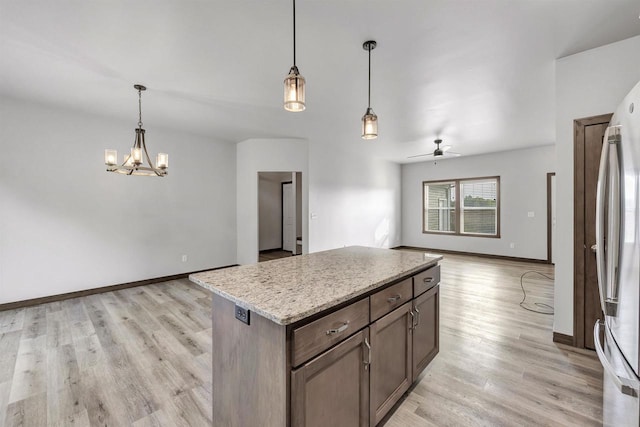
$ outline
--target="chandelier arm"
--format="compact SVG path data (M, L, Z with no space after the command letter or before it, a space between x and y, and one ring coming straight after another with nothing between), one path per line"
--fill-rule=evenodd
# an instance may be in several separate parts
M138 89L139 95L139 120L138 124L139 128L142 128L143 124L142 122L141 103L141 90L140 88Z
M155 168L152 162L151 162L149 154L148 154L146 146L144 133L142 133L142 147L143 149L148 163L152 169L156 169Z

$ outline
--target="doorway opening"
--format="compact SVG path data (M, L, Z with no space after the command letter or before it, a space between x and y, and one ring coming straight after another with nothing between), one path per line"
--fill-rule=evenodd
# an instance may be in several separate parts
M259 262L302 254L302 172L258 172L258 237L259 249L258 258Z
M596 267L596 257L592 248L595 244L595 214L597 181L601 149L605 131L610 121L612 114L603 115L574 120L574 328L573 345L580 348L596 349L592 332L596 319L603 319L599 296Z

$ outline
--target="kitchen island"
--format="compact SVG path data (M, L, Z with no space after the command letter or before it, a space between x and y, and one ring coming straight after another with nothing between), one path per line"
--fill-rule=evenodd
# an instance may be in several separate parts
M359 247L338 249L255 264L193 274L189 279L213 292L212 331L212 386L213 426L375 426L402 396L420 373L438 352L438 327L439 256L415 252Z

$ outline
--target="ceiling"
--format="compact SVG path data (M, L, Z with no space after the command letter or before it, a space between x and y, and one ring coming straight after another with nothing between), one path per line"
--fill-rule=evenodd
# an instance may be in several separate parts
M440 137L457 152L468 155L551 144L555 141L554 59L640 34L639 0L297 0L297 65L307 81L306 112L286 113L282 107L282 82L292 64L291 0L166 1L0 0L0 94L130 121L133 128L137 121L137 96L131 85L142 82L150 89L143 95L143 117L148 134L166 126L232 143L251 138L293 137L310 139L334 147L404 163L408 156L433 151L433 139ZM372 107L379 118L379 139L367 141L360 139L360 119L367 107L367 55L361 44L371 38L379 43L372 53Z

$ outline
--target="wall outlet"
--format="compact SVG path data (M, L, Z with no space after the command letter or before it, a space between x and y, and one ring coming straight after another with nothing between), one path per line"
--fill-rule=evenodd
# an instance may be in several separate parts
M182 262L187 262L188 258L188 257L185 253L181 258Z
M248 325L250 325L250 312L248 309L235 305L235 318Z
M510 248L513 249L515 248L515 243L511 242L510 244Z
M317 218L317 214L315 213L311 213L310 218L312 220L318 219Z
M528 213L528 217L531 218L535 217L535 212L533 211L529 211Z

